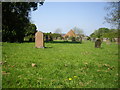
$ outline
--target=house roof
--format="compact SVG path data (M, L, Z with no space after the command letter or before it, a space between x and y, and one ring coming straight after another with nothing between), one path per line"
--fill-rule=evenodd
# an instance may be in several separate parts
M75 37L76 35L72 29L68 32L68 33L63 36L64 37L68 36L69 37Z

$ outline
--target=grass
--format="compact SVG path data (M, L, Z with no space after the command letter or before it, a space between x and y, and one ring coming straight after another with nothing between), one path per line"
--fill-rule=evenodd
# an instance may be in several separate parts
M2 50L2 60L4 63L2 66L2 87L5 88L118 88L118 47L116 44L112 43L111 45L107 45L106 43L102 43L102 48L94 48L94 44L95 43L87 41L89 42L83 42L82 44L78 43L45 43L46 48L42 48L40 49L34 48L34 43L3 43ZM34 63L38 66L32 68L31 64Z

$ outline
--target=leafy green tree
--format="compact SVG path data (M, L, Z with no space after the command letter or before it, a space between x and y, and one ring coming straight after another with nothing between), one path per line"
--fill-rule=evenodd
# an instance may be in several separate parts
M117 38L118 36L118 30L117 29L113 29L103 28L98 28L100 29L93 31L95 32L90 35L91 37L100 38L110 38L108 39L112 40L112 38Z
M55 40L56 39L59 37L62 37L61 34L55 33L53 33L52 36Z
M34 35L35 35L36 31L37 33L37 28L35 24L33 24L29 23L25 28L25 36Z
M27 26L30 21L28 20L30 19L29 15L32 10L33 10L33 11L37 9L38 5L39 3L39 5L43 5L43 2L38 3L36 2L3 2L2 5L2 27L3 41L12 42L23 42L24 38L24 37L26 33L25 27Z
M98 37L94 34L96 33L93 33L89 36L91 37L95 37L93 38Z
M107 28L99 28L99 29L94 31L94 33L93 33L89 36L99 38L103 37L103 34L109 32L109 29Z
M112 42L112 38L117 38L118 36L118 30L116 29L110 29L108 33L104 33L103 36L103 37L107 38L111 38L110 39Z
M31 41L29 42L34 41L35 41L35 33L37 32L37 28L35 24L28 23L28 25L24 28L25 30L25 35L24 40L27 41Z
M46 41L53 41L53 39L58 39L56 38L60 37L62 38L61 34L53 33L44 33L44 37L46 37ZM52 38L51 40L49 39Z

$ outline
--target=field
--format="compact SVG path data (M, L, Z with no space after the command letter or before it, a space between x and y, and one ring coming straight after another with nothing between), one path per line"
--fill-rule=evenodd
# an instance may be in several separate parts
M66 43L55 41L57 42L49 43L45 43L46 48L44 48L38 49L34 47L34 43L3 43L2 48L2 63L3 61L2 70L2 87L5 88L118 88L118 45L114 43L107 45L106 43L102 43L102 47L100 48L94 48L94 43L89 41L83 42L82 44L78 43L70 43L66 42ZM34 63L38 66L32 68L31 64Z

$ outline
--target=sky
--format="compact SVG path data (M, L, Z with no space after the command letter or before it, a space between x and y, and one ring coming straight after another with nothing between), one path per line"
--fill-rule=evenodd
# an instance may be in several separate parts
M56 29L60 28L59 29L65 34L66 33L75 27L77 27L83 30L84 34L89 36L92 33L96 30L100 28L107 27L105 28L110 28L110 25L108 23L104 23L105 19L103 18L106 16L107 12L105 9L108 3L106 2L45 2L42 6L38 7L39 8L35 11L32 11L30 15L31 19L31 22L36 25L38 31L46 32L50 32L54 33Z

